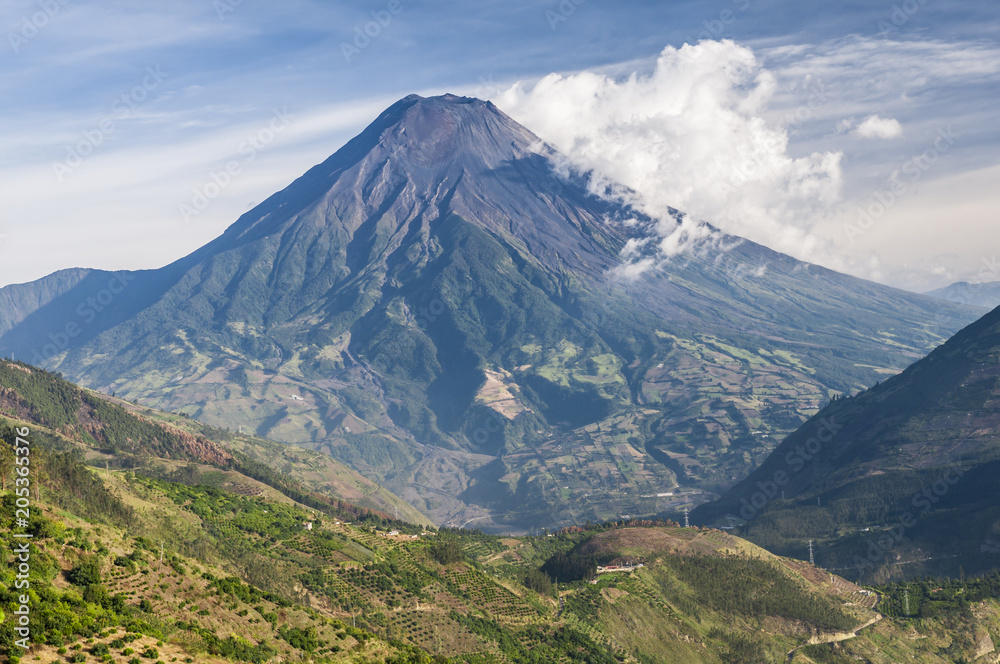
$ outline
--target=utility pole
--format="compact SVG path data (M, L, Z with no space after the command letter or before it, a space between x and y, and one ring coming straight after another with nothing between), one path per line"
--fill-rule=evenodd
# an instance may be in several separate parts
M808 540L809 554L809 561L811 565L815 565L814 556L813 544L813 540Z

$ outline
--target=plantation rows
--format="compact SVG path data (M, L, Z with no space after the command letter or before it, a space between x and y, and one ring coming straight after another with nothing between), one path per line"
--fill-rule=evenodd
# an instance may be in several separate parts
M450 619L446 613L438 610L428 611L401 611L393 615L389 623L393 631L404 635L407 640L433 654L448 654L456 652L475 652L487 645L462 626Z
M478 607L487 610L494 615L509 620L527 620L539 618L538 612L509 590L499 585L480 572L469 569L463 570L448 570L446 578L449 585L457 588L460 594Z
M640 598L645 602L664 610L672 619L680 621L680 617L672 606L668 603L658 594L648 586L638 577L630 575L622 580L619 587L627 592Z
M498 538L481 539L476 539L466 544L462 548L463 552L468 558L478 560L503 551L507 548L501 543Z

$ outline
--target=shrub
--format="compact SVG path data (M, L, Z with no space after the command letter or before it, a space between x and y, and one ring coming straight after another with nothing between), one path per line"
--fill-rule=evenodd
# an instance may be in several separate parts
M66 573L68 582L78 586L84 587L101 583L100 565L97 558L93 557L87 557Z
M115 566L124 568L130 571L135 571L136 567L135 563L133 559L127 556L117 556L113 562Z

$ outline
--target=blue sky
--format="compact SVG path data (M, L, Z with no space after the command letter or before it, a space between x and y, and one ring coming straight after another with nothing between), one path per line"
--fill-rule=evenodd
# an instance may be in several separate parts
M995 108L1000 94L1000 8L994 3L923 0L829 3L780 0L723 0L716 2L480 1L263 2L255 0L182 0L166 3L66 0L0 0L0 146L0 284L28 281L63 267L148 268L166 264L217 236L242 213L332 153L392 102L407 94L457 93L493 98L501 108L567 153L572 164L623 181L646 197L651 212L671 203L721 227L810 261L918 291L961 279L999 281L1000 137ZM673 107L673 92L686 89L698 101ZM561 109L567 99L578 101L570 120ZM753 168L733 167L748 156ZM222 174L235 161L238 173Z

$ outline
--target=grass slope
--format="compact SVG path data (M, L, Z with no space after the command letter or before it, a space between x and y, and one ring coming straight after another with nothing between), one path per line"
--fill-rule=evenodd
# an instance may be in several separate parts
M938 598L933 587L913 588L913 615L900 615L900 587L880 587L891 617L884 619L872 609L876 598L855 585L799 561L780 558L722 531L637 522L567 529L551 536L504 538L473 531L430 531L375 516L321 513L277 491L263 492L249 477L186 461L164 459L136 470L89 468L60 436L39 429L31 431L31 468L38 487L30 509L32 649L26 654L14 645L13 612L16 607L15 498L10 489L0 494L0 611L5 613L0 643L10 662L197 662L283 661L416 663L585 662L590 664L696 662L783 662L826 662L863 653L869 662L949 662L978 653L1000 626L997 583L955 582ZM595 574L597 564L644 563L630 572Z

